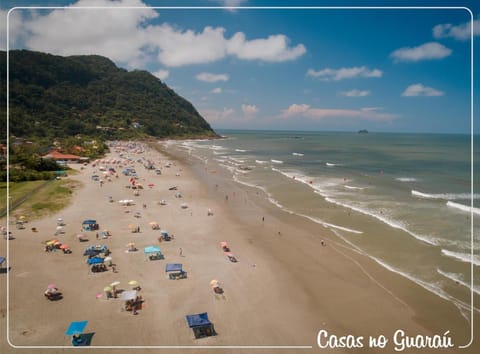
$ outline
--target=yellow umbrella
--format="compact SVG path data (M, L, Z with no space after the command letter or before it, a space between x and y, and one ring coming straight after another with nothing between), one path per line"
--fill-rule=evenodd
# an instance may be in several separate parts
M107 292L107 291L111 291L113 289L109 286L106 286L103 290Z
M128 284L134 286L138 284L139 283L135 280L130 280Z

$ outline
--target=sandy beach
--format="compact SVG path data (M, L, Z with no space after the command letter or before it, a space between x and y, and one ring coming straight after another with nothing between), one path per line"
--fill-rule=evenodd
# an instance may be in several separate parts
M479 342L463 350L456 347L470 341L470 325L455 306L403 277L383 268L370 259L354 252L327 229L274 208L261 192L237 184L221 171L211 171L208 166L184 154L167 150L168 155L146 146L143 153L112 151L105 159L120 159L120 153L133 159L132 164L143 187L137 197L130 186L130 177L122 174L123 167L113 164L118 174L101 184L90 177L94 174L104 176L97 166L70 165L79 172L70 176L83 185L75 191L71 205L56 215L27 223L25 229L17 231L11 223L14 239L9 241L10 272L0 274L1 353L17 353L24 346L33 346L28 352L59 353L71 346L70 338L64 334L71 321L89 320L85 333L93 333L91 347L144 347L134 352L182 353L187 352L276 353L334 352L339 353L395 353L394 333L400 329L410 336L442 336L447 330L455 347L447 349L404 349L404 353L418 352L477 353ZM107 299L103 289L114 281L119 281L118 289L131 290L130 280L138 281L144 301L137 315L125 310L121 299ZM90 272L83 252L88 245L107 245L116 269L98 273ZM207 312L217 335L200 339L195 338L185 319L186 315ZM357 348L319 348L316 335L322 330L337 336L357 337ZM111 237L96 239L96 232L82 232L81 225L84 219L95 219L102 230L109 229ZM164 271L166 263L181 263L188 275L186 279L170 280ZM54 238L69 245L73 253L45 252L44 242ZM42 294L50 283L55 283L64 295L60 301L47 301ZM142 251L149 246L159 246L165 257L161 260L148 260ZM389 340L385 348L369 348L369 338L382 335ZM153 230L149 222L154 222L174 236L174 240L159 242L160 230ZM231 263L220 247L221 241L226 241L239 262ZM212 279L218 279L224 291L222 295L215 294L209 284ZM103 353L133 353L131 348L102 348ZM144 167L145 160L153 161L163 172L159 175ZM64 234L55 235L57 217L65 221ZM126 208L117 201L131 198L135 204ZM89 242L78 242L78 233L88 235ZM7 255L6 242L0 244L0 255ZM126 252L128 243L134 243L138 251ZM130 225L141 227L139 233L132 233ZM187 346L212 346L202 350ZM8 283L8 328L7 323L7 277ZM87 349L92 352L101 351L96 348ZM164 199L168 205L159 205Z

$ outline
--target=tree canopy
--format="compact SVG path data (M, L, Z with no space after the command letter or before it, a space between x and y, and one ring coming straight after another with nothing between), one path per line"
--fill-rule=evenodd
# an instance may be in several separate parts
M14 50L9 52L9 99L10 105L9 134L22 138L39 139L66 138L70 136L81 135L105 139L114 139L150 137L166 138L181 137L213 137L217 136L210 126L199 114L190 102L181 97L160 80L147 71L129 71L119 68L109 59L98 55L72 56L65 57L24 50ZM6 51L0 51L1 81L5 84L7 75L6 64ZM0 107L5 117L6 101L6 90L1 89L0 94ZM0 131L6 132L6 119L1 119Z

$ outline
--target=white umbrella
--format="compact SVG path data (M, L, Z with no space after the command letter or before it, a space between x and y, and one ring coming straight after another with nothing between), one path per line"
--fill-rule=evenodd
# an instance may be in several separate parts
M119 281L115 281L111 283L110 286L114 287L120 284L120 282Z

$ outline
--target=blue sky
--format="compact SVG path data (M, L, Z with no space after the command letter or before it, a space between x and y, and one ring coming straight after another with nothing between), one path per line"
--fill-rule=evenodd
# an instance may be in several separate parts
M52 1L3 1L0 15L5 19L8 9L17 6L67 6L76 8L41 10L14 10L9 17L10 49L23 48L61 55L98 54L109 57L119 66L129 70L138 69L150 71L181 95L191 101L213 128L316 130L355 131L361 129L389 132L435 132L468 133L470 129L470 14L465 10L443 9L360 10L344 9L227 9L221 6L271 6L273 2L248 0L167 1L127 0L114 1L104 0ZM480 7L476 1L415 1L411 6L467 6L473 11L475 41L480 33ZM353 5L348 3L313 1L276 1L274 5L305 6ZM405 6L406 2L382 1L356 1L354 6ZM150 6L180 5L187 6L219 6L215 9L154 9ZM6 26L0 29L2 51L6 48ZM111 9L77 9L82 6L107 6ZM143 7L138 9L115 9L122 6ZM480 88L476 79L475 90Z

